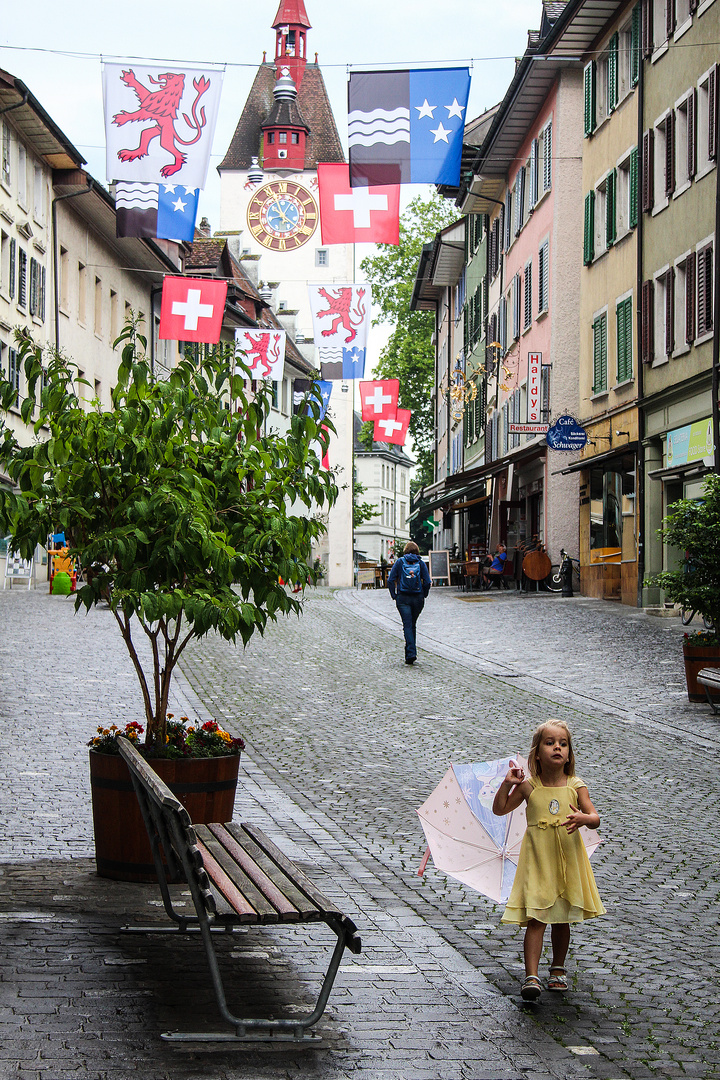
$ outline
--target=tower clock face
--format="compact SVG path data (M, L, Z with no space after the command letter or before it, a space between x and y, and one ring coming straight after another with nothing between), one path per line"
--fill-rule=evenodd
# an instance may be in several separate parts
M305 244L316 230L319 214L317 203L309 191L293 181L277 180L264 185L254 193L248 206L247 215L249 229L258 243L271 250L278 251L291 251Z

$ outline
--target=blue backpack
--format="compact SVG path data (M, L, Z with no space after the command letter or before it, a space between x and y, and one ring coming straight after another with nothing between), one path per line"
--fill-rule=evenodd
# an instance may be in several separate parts
M420 561L408 562L405 557L401 557L400 564L398 591L405 593L418 594L422 593L421 565Z

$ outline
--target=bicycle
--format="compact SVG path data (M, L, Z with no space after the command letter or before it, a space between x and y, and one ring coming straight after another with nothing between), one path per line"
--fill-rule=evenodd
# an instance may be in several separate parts
M689 625L693 620L696 614L696 609L683 606L681 612L681 621L683 626ZM711 619L704 615L702 618L704 628L711 631L715 630Z
M572 564L572 585L573 591L579 591L580 585L580 563L579 559L573 558L563 549L561 549L561 563L552 565L551 569L544 583L547 590L554 593L558 593L562 591L563 585L562 566L567 558Z

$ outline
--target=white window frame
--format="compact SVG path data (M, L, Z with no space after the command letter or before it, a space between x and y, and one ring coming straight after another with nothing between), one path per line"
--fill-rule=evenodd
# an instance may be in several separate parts
M656 62L668 49L669 43L666 31L666 9L668 0L649 0L652 11L653 49L651 58L651 62Z
M653 150L653 207L651 213L654 217L668 206L669 200L666 191L666 132L668 119L671 109L667 111L657 118L654 125Z
M607 172L598 182L595 188L594 211L594 249L593 264L608 251L607 234L607 183L610 172Z
M711 67L698 78L697 87L696 110L696 181L711 172L716 166L716 160L710 158L708 152L709 132L708 128L709 100L709 80ZM720 76L720 65L717 66L716 79Z
M687 302L686 261L691 252L688 248L674 263L675 278L674 289L674 348L672 356L676 358L690 351L691 344L686 341L687 332Z
M654 347L652 363L653 367L661 366L669 361L669 355L665 352L666 342L666 303L667 273L671 266L665 265L653 274L653 343Z
M618 45L617 66L618 88L618 106L634 89L632 82L632 17L618 30Z
M691 186L692 180L688 172L688 103L693 91L689 91L675 102L675 190L673 194L674 200Z
M630 224L631 156L635 146L633 145L626 150L616 163L616 244L629 233L633 231Z
M615 337L615 383L613 389L620 389L634 382L636 369L636 359L634 343L635 337L635 313L634 290L631 288L624 293L618 296L615 301L615 324L613 330ZM625 303L628 299L631 300L631 305L632 313L630 335L630 363L632 374L628 380L618 381L619 355L619 344L617 338L617 309L621 303Z
M673 38L675 42L684 35L683 34L689 30L692 25L693 16L690 10L690 0L675 0L675 15L676 25L674 31Z

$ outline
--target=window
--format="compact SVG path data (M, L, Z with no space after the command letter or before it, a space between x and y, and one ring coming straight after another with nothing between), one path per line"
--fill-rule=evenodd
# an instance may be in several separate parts
M539 176L539 141L536 137L532 142L531 147L530 156L526 167L527 175L528 197L528 212L532 212L538 200Z
M632 347L633 337L632 296L628 296L617 303L616 308L617 376L617 384L631 380L633 376L633 351Z
M100 277L95 277L94 304L94 334L99 337L102 336L102 283Z
M513 278L511 292L512 314L512 331L513 341L517 341L520 335L521 323L521 311L522 289L521 277L519 273L516 273Z
M620 238L637 225L638 193L638 147L633 147L625 157L618 164L616 174L615 212L616 216L616 240Z
M87 287L86 266L82 263L78 263L78 320L84 324L86 319Z
M11 138L10 129L7 122L3 121L2 134L2 182L8 187L11 182Z
M0 235L0 288L4 293L9 294L9 280L10 276L9 272L10 264L10 238L8 234L1 230Z
M279 144L287 144L287 132L280 132L278 138Z
M94 383L94 400L101 402L102 398L102 387L101 380L95 378Z
M597 94L596 77L596 66L594 60L586 65L584 72L584 133L585 137L590 136L594 131L596 127L596 98Z
M16 394L14 405L17 407L19 403L20 373L21 364L17 352L14 348L8 348L8 369L7 378L9 383L15 388Z
M673 193L675 186L675 114L672 110L656 123L655 127L653 145L653 212L658 212L666 207L669 196Z
M590 548L608 553L613 550L623 560L633 561L636 557L635 526L635 461L633 455L626 455L621 459L605 466L596 466L590 469Z
M27 253L22 249L18 249L18 273L17 296L17 304L22 307L27 307Z
M268 132L267 135L267 139L268 145L273 145L275 141L275 133L273 132Z
M594 203L594 259L600 257L608 249L608 235L607 231L609 202L608 193L608 183L609 177L605 177L596 187Z
M67 314L69 310L70 275L69 274L69 253L67 249L61 246L60 248L59 269L59 285L60 307Z
M717 63L698 81L697 96L697 119L696 152L697 175L701 176L711 168L717 157L716 136L718 97Z
M592 325L593 339L593 379L592 394L604 393L607 389L607 312L603 311L595 318Z
M17 244L15 239L11 237L9 245L8 270L9 275L8 280L8 294L11 299L15 298L16 294L16 262Z
M23 209L27 209L27 159L25 146L20 142L18 142L18 202Z
M538 313L546 312L549 308L549 240L546 240L541 246L539 250L538 269Z
M617 177L616 171L612 170L608 175L605 182L605 245L608 249L615 241L616 237L616 199Z
M272 380L271 385L271 404L273 409L278 409L279 397L279 384L277 380Z
M690 253L679 260L674 266L675 282L675 289L674 324L673 328L675 348L674 355L685 351L694 338L694 297L691 303L688 291L688 281L694 281L694 253ZM693 269L688 272L688 266L691 256L693 260Z
M697 251L696 265L697 287L697 334L698 338L713 331L713 243L708 243Z
M319 267L325 267L329 265L329 250L325 247L320 249L316 249L316 260L315 265Z
M40 266L36 259L31 257L30 262L30 280L29 303L29 311L30 315L36 315L38 312L39 274Z
M298 132L291 132L291 141L293 145L299 145L300 140L300 136Z
M504 355L507 350L507 300L504 296L500 298L498 309L498 338L501 348L501 354Z
M552 183L552 123L550 120L542 131L541 140L542 182L543 193L550 190Z
M505 235L504 242L504 250L506 251L510 248L512 240L512 226L513 192L509 189L506 195L504 214Z
M649 129L643 133L642 151L643 155L642 190L642 211L647 212L652 210L654 203L654 179L653 175L654 157L654 129Z
M672 305L672 298L673 280L668 275L668 270L663 270L654 279L654 299L652 315L654 327L653 332L654 349L652 359L658 363L663 362L672 351L672 332L668 324L668 310Z
M525 266L524 271L524 310L523 329L526 330L530 328L532 324L532 263L528 262Z
M630 19L621 29L619 33L618 56L617 60L618 70L618 97L621 102L638 83L639 77L640 53L640 28L641 6L639 2L633 10Z
M33 214L35 222L43 223L45 218L45 192L42 168L38 165L34 165Z
M111 289L110 292L110 336L112 343L116 340L119 330L118 322L119 306L119 301L117 292Z
M694 119L695 92L693 91L686 97L677 103L675 111L675 146L674 163L675 169L674 188L676 195L690 183L695 171Z
M654 284L652 280L646 280L643 284L641 302L642 327L641 354L643 363L650 363L654 355Z
M519 234L524 223L525 178L525 168L521 167L517 174L515 182L515 196L514 200L515 206L515 237Z

